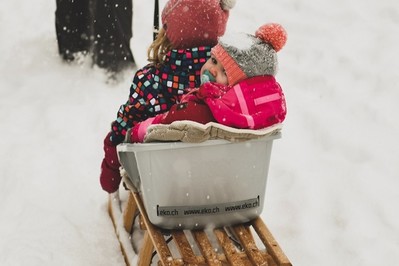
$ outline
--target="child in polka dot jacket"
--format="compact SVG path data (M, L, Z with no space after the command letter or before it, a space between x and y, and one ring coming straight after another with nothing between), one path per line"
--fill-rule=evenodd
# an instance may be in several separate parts
M104 139L104 158L101 164L100 182L103 190L112 193L118 190L121 179L119 171L120 166L116 152L116 146L125 140L126 132L136 124L140 122L169 110L172 105L178 103L188 88L196 88L200 83L200 69L210 56L211 47L216 45L218 37L223 35L225 31L230 9L235 5L235 0L168 0L162 12L162 27L156 39L148 49L148 56L150 63L136 72L131 85L129 97L126 103L119 108L116 120L112 122L111 130Z

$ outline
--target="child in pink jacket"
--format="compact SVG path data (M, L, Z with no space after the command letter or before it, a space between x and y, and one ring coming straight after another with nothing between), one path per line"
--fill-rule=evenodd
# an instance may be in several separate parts
M148 126L155 124L170 124L175 121L188 120L204 124L211 122L216 122L226 126L243 129L262 129L284 121L286 114L286 107L285 98L280 85L274 78L277 71L277 53L285 44L287 37L284 28L278 24L267 24L260 27L254 35L247 35L231 39L221 38L218 43L211 51L211 57L201 69L202 85L197 89L193 89L183 98L181 103L174 105L168 112L149 119L134 126L130 133L130 142L143 142L147 131Z

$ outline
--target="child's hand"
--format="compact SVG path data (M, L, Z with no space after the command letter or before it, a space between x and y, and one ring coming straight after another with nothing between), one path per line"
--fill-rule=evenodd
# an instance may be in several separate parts
M195 96L198 90L198 88L193 88L191 89L187 89L186 91L187 93L183 95L180 102L184 103L182 102L194 101L198 98Z
M154 117L149 118L143 121L138 123L132 128L128 131L127 135L126 142L133 143L142 143L144 139L148 127L153 124L157 124L161 123L164 118L167 114L168 113L164 113L158 115Z
M207 82L207 83L202 84L197 93L197 97L200 99L211 98L219 98L223 96L231 87L224 85L216 83L211 82Z

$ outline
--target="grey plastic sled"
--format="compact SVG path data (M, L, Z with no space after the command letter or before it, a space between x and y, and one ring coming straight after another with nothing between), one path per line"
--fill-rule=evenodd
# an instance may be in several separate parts
M114 196L110 196L109 210L115 226L127 264L132 265L128 255L131 246L120 238L125 233L132 235L138 217L139 230L144 230L144 237L137 253L139 254L138 265L150 265L153 258L152 253L156 251L159 265L292 265L260 217L263 206L272 145L273 141L280 137L279 133L254 140L233 143L223 140L211 140L198 144L176 142L168 143L122 144L118 146L118 155L121 163L127 174L123 175L123 180L128 190L129 196L126 204L122 204L123 227L126 232L121 233L118 228L118 219L113 208ZM257 248L260 242L264 248ZM175 241L169 243L169 238Z

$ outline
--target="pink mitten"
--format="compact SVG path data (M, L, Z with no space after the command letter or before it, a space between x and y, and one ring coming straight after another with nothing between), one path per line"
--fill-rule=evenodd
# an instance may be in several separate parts
M110 132L104 140L104 151L105 155L101 165L100 183L103 189L109 193L112 193L118 190L121 179L119 170L120 164L117 155L116 146L114 146L110 140Z
M127 142L134 143L142 143L144 140L145 134L146 136L147 129L150 125L157 124L161 123L167 113L163 113L165 114L160 114L154 117L149 118L137 124L132 128L128 134L130 137L130 139L127 139Z
M229 86L211 82L207 82L207 83L202 84L197 93L198 94L196 94L199 99L212 98L219 98L223 96L231 87Z

